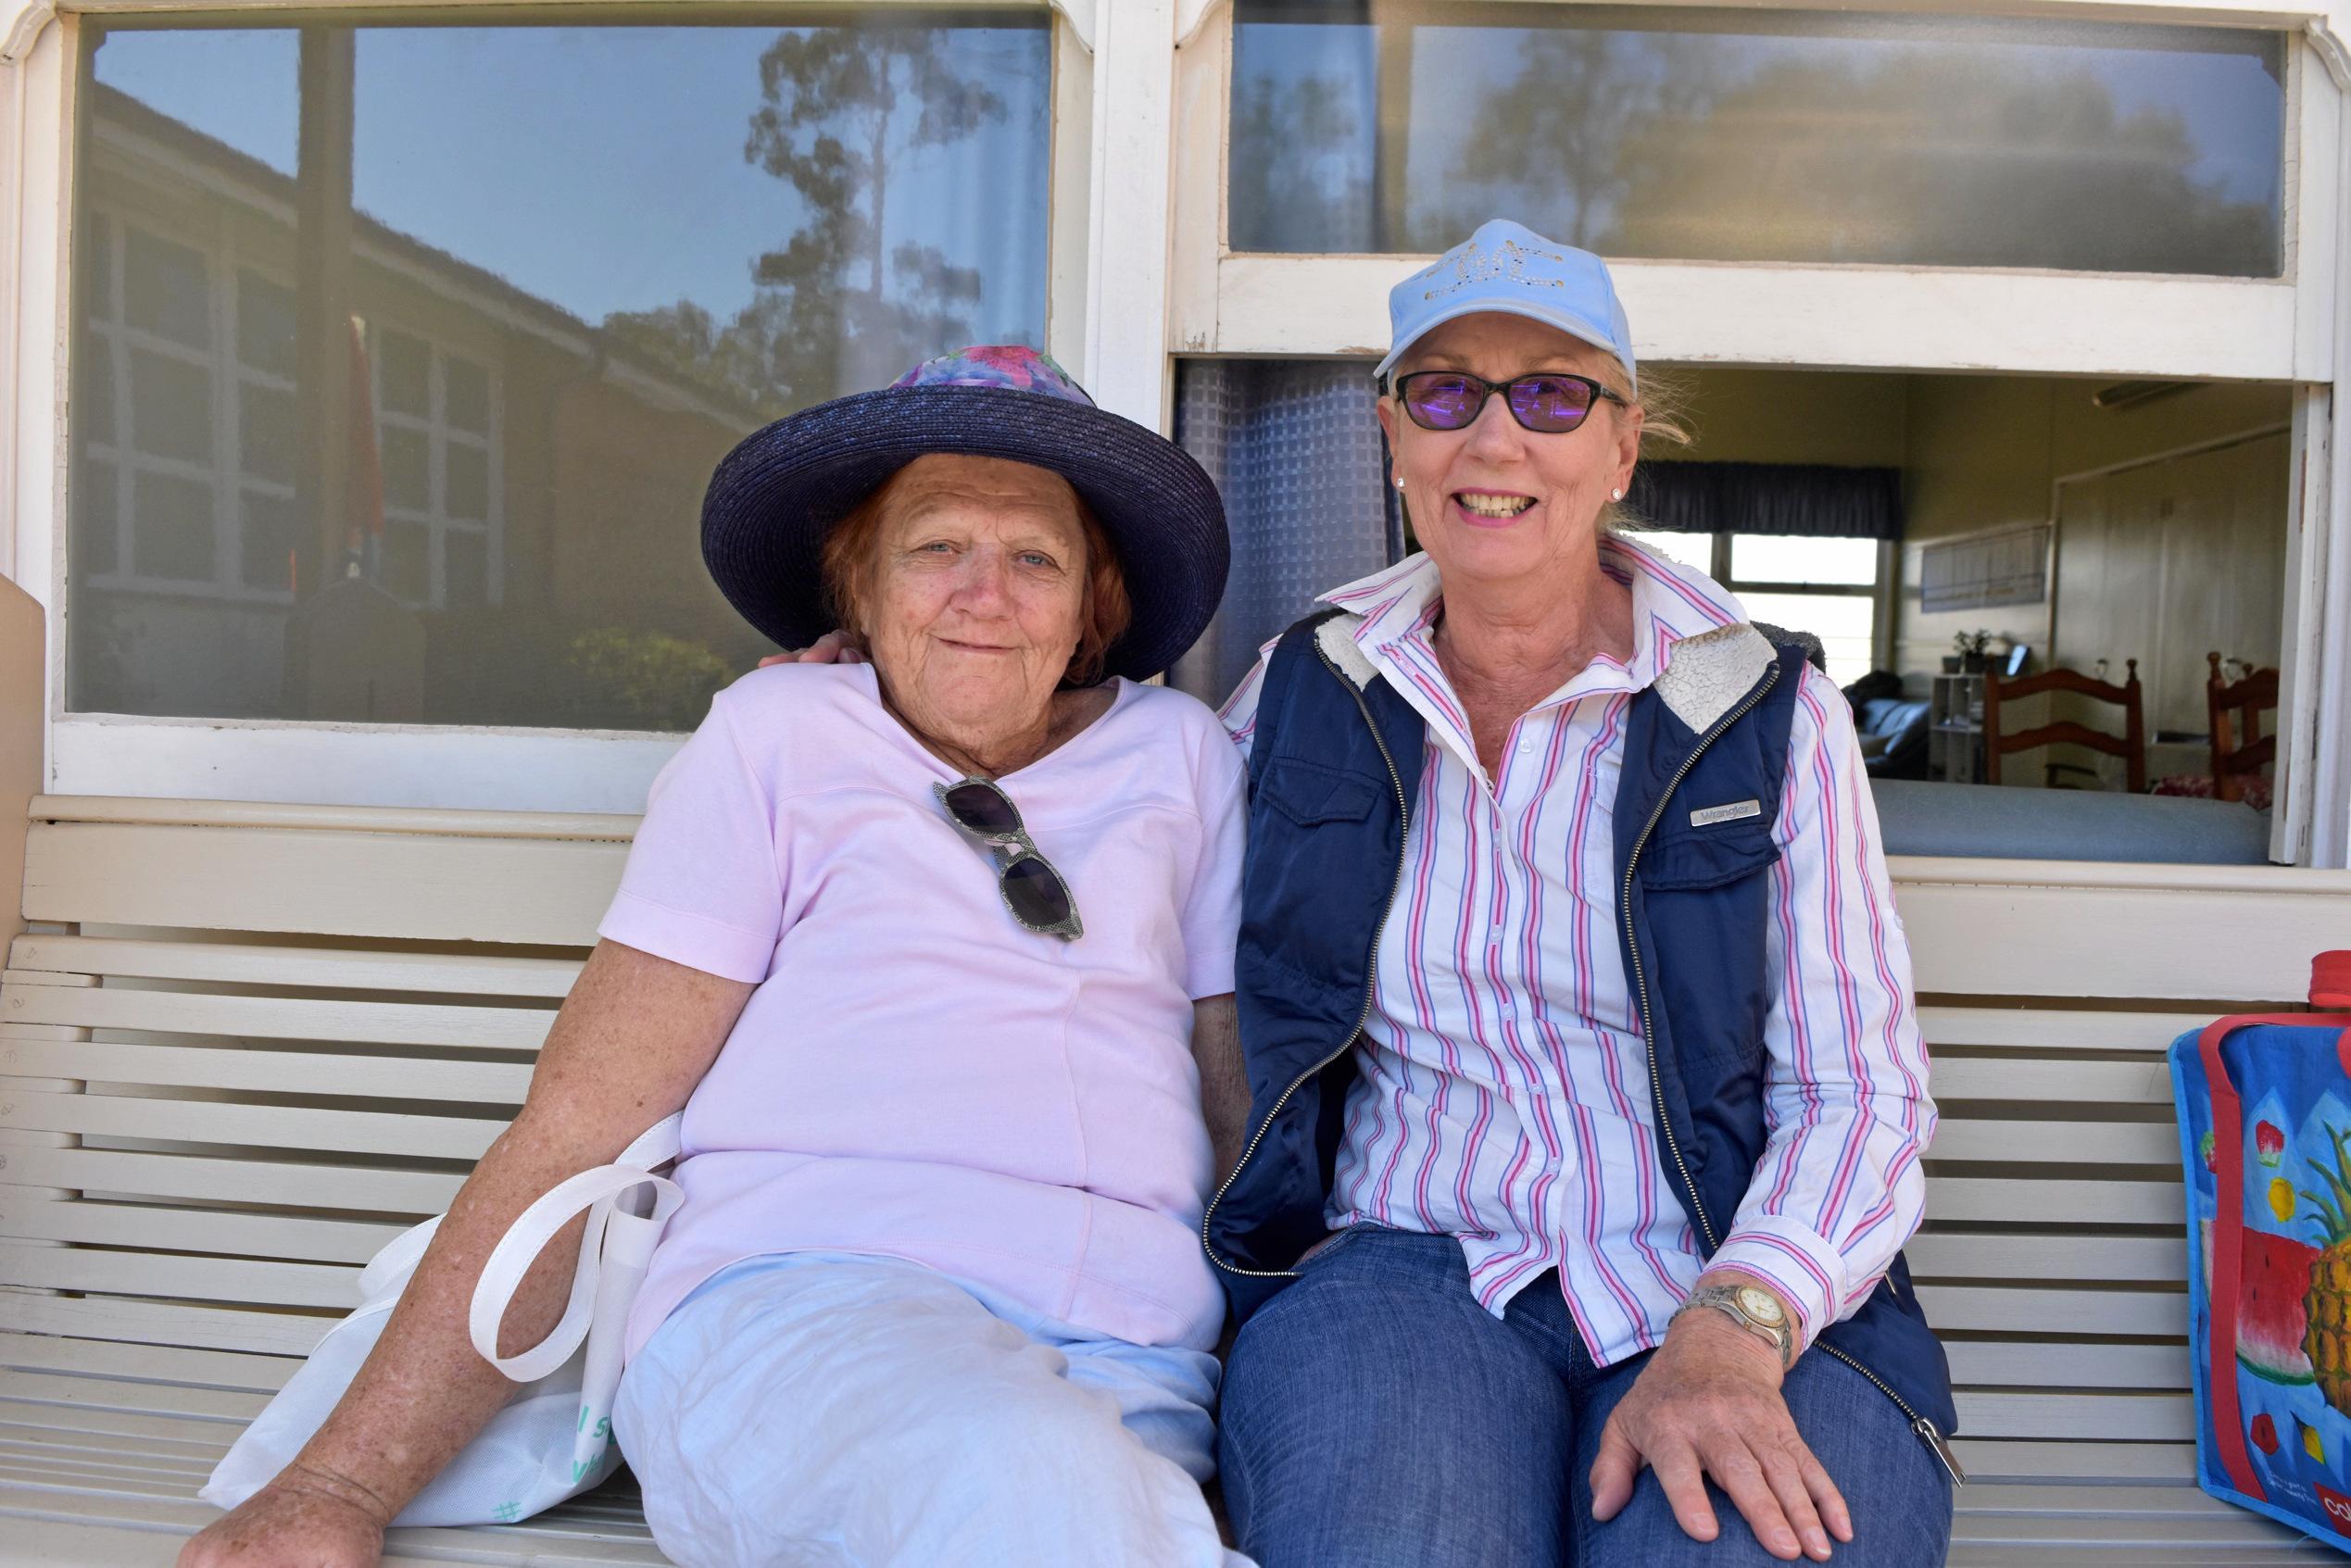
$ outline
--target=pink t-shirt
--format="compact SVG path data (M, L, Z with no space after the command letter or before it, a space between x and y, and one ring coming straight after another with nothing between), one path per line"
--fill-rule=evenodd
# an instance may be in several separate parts
M881 705L871 666L778 666L748 675L719 695L709 718L657 778L602 937L759 987L685 1109L678 1181L685 1191L630 1316L630 1355L696 1286L733 1261L778 1251L820 1250L897 1256L1001 1291L1037 1311L1142 1345L1213 1346L1224 1305L1198 1234L1213 1164L1189 1047L1193 1000L1231 991L1244 827L1242 765L1211 710L1183 693L1121 681L1111 709L1045 759L1000 779L1035 843L1070 885L1086 931L1075 943L1025 931L1001 902L993 859L948 821L931 788L960 776L916 742Z

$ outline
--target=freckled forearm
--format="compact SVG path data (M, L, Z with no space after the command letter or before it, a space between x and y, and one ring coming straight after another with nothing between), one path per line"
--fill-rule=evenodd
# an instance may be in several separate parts
M534 1143L518 1128L499 1140L461 1191L371 1356L333 1415L295 1461L307 1479L346 1497L387 1523L502 1409L514 1386L472 1349L468 1325L472 1291L490 1251L522 1209L558 1182L590 1162L589 1157ZM526 1275L501 1328L499 1350L509 1355L537 1342L559 1320L567 1297L582 1222L573 1222L549 1244Z

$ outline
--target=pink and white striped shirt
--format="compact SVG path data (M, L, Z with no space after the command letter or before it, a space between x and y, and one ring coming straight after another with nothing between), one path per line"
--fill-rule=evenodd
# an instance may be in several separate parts
M1603 1366L1657 1344L1702 1270L1699 1244L1659 1164L1641 1029L1620 957L1612 822L1626 722L1633 696L1659 679L1680 639L1747 620L1737 601L1704 576L1620 539L1602 543L1603 568L1632 589L1636 650L1630 667L1603 655L1515 722L1490 782L1431 641L1442 604L1437 567L1421 555L1323 596L1363 619L1352 633L1367 659L1427 722L1427 754L1405 846L1403 882L1381 934L1326 1223L1367 1223L1461 1237L1476 1298L1497 1317L1518 1290L1553 1267L1590 1354ZM1768 1280L1799 1315L1804 1343L1859 1307L1923 1216L1922 1157L1935 1127L1906 946L1878 840L1877 820L1847 702L1828 677L1807 667L1795 709L1769 888L1766 1152L1715 1261ZM1229 733L1247 753L1264 668L1264 657L1222 710Z

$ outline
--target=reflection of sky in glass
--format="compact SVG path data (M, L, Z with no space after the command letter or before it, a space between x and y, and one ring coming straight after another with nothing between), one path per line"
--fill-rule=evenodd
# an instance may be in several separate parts
M2043 22L1681 13L1668 28L1584 6L1542 27L1368 25L1336 8L1333 22L1306 21L1319 7L1286 0L1241 0L1235 54L1234 245L1246 249L1427 249L1482 217L1580 201L1588 241L1604 236L1621 217L1611 177L1633 167L1622 150L1662 131L1666 162L1703 163L1760 140L1812 165L1823 231L1852 222L1856 193L1837 186L1854 163L1892 182L1904 157L1917 155L1913 183L1941 177L1940 160L1972 156L1980 180L2070 180L2096 189L2104 160L2154 166L2195 188L2210 220L2277 224L2284 113L2274 35L2179 29L2078 28ZM1582 43L1606 62L1590 84L1558 78L1551 112L1609 150L1570 156L1601 168L1573 196L1544 189L1541 148L1515 147L1523 175L1481 182L1464 173L1472 153L1539 134L1499 102L1540 48ZM1854 106L1840 93L1776 94L1775 84L1850 82L1876 78L1928 84L1899 108L1907 123L1839 145L1835 121ZM1385 149L1377 144L1374 92L1378 49L1409 41L1409 122ZM1970 122L1966 112L1989 82L2006 87L2010 122ZM1404 211L1378 212L1379 158L1402 157L1387 182L1402 186ZM2067 123L2103 97L2113 117L2108 131ZM1590 119L1562 106L1590 87ZM1824 239L1801 258L1846 259ZM1330 106L1315 126L1304 123L1308 102ZM2007 264L2077 264L2022 254ZM2082 212L2077 224L2112 223L2112 214ZM1272 165L1262 194L1249 169ZM2018 233L2014 246L2029 254L2036 239ZM1701 247L1642 254L1716 255ZM1320 98L1300 95L1319 79Z
M796 192L744 160L747 120L761 103L758 60L774 28L364 28L358 32L354 201L363 213L596 322L613 310L645 310L689 298L724 319L751 297L750 262L786 241L804 218ZM1005 114L961 142L908 155L892 166L886 239L941 246L954 264L979 268L987 285L972 326L980 341L1036 337L1044 320L1049 34L1041 28L942 29L958 73L982 79L1005 100ZM96 79L283 172L293 173L296 135L297 35L270 31L112 32L96 56Z

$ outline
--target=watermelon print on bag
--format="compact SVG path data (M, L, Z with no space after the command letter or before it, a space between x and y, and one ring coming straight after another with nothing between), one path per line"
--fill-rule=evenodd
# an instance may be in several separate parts
M2190 1248L2189 1337L2197 1394L2199 1484L2217 1498L2254 1509L2351 1552L2351 1011L2230 1018L2180 1037L2169 1049L2185 1173Z

